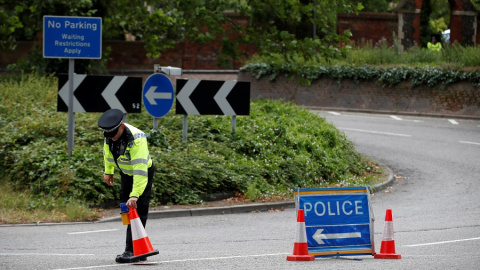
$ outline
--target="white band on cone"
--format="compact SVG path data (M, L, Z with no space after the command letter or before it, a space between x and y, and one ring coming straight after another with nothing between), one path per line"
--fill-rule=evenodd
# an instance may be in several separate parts
M141 222L140 218L136 218L132 220L131 221L131 225L132 239L133 241L147 237L147 235L142 223Z
M296 243L307 243L306 233L305 224L304 222L297 222L297 227L296 232L297 234L295 240Z

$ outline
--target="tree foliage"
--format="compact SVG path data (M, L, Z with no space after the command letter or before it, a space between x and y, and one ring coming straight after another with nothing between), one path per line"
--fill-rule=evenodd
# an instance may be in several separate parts
M392 2L399 2L397 1L377 0L366 0L368 1L362 0L356 0L353 2L358 3L362 3L363 7L362 11L369 12L388 12L389 8L389 4Z
M450 6L448 0L425 0L422 4L421 14L422 14L421 20L422 20L421 34L421 38L420 42L422 47L426 47L427 43L431 40L431 35L436 35L437 40L441 39L441 32L449 28L450 20Z
M103 18L103 39L124 39L126 34L144 41L148 56L155 58L168 48L172 48L179 42L187 40L192 43L203 44L216 44L220 62L225 66L245 56L244 45L253 46L262 54L281 53L286 58L300 56L307 59L324 57L329 58L342 53L342 48L337 45L346 40L349 33L336 34L336 17L338 13L358 12L363 7L360 3L354 4L352 0L287 0L283 1L269 0L146 0L142 1L120 0L113 1L103 0L36 0L12 1L0 0L0 20L2 25L0 36L2 46L14 46L18 40L35 40L42 29L43 15L72 16L94 16ZM249 19L246 25L235 19L239 16Z

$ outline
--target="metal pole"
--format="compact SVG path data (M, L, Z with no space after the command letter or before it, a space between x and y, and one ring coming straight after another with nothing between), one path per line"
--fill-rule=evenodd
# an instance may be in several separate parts
M73 106L74 80L74 59L69 59L69 84L68 117L68 152L67 150L68 156L72 156L74 141L75 123Z
M315 41L316 37L316 23L317 19L316 8L317 3L316 0L314 2L314 8L313 12L314 18L313 33L313 38Z
M153 130L157 130L158 128L158 118L155 118L154 116L153 121Z
M234 136L236 132L236 121L237 123L236 115L232 115L232 132Z
M184 114L183 117L183 142L186 143L187 141L187 135L188 123L188 119L186 114Z

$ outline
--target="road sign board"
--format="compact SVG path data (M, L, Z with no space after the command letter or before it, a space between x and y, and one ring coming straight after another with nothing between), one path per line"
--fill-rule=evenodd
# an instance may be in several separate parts
M128 113L141 113L141 101L142 81L142 77L112 76L97 76L74 74L74 90L73 94L74 98L73 112L104 112L109 109L116 108ZM68 100L69 96L68 83L68 75L60 74L58 88L57 111L68 111Z
M102 18L96 17L80 17L58 16L44 16L43 27L43 57L48 58L61 58L100 59L102 48Z
M173 104L174 97L174 93L173 86L169 78L163 74L155 73L148 77L143 87L143 95L144 105L151 116L156 117L161 117L167 114L170 110Z
M301 189L297 190L296 200L298 209L304 209L307 240L310 254L318 257L329 256L370 255L374 255L373 226L373 212L371 212L369 191L367 187L360 187L356 188L331 188Z
M228 81L200 80L194 80L176 79L177 91L176 114L193 115L250 115L250 82Z

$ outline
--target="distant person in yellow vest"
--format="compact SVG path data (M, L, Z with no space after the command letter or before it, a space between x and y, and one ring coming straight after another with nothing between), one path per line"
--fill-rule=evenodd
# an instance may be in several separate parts
M427 47L429 50L436 51L441 51L442 47L441 43L437 41L437 38L433 35L432 34L431 41L427 43Z

